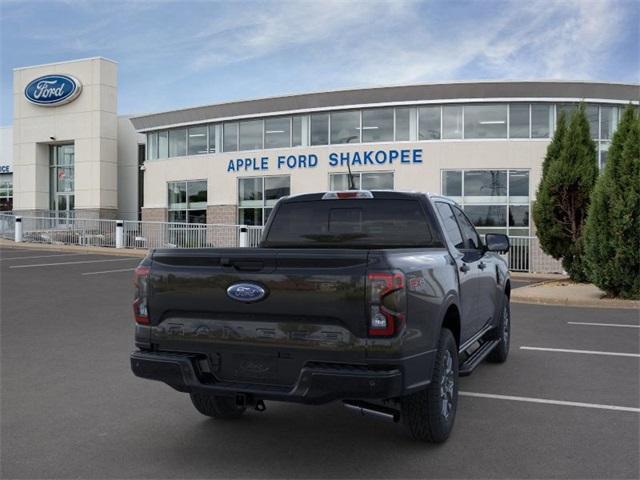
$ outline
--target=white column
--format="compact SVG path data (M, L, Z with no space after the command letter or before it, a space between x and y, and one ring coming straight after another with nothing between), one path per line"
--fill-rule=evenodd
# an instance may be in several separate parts
M15 237L14 239L16 243L19 243L23 241L23 232L22 217L18 216L15 219Z
M240 228L239 242L239 246L245 248L243 247L248 247L248 229L246 225L242 225Z
M121 220L117 220L116 225L116 248L124 248L124 228L123 221Z

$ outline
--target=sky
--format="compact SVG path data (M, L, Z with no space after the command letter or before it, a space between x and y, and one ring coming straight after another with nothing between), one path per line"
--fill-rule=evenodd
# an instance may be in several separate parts
M640 0L521 0L349 1L341 0L285 1L141 0L137 1L63 0L0 0L0 126L12 124L12 68L102 55L118 62L119 74L118 113L140 114L243 99L358 87L472 80L529 80L533 79L592 80L636 83L640 81Z

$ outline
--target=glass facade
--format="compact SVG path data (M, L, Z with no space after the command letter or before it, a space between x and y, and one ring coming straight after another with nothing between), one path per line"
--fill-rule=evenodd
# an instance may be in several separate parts
M394 184L393 172L353 172L353 178L355 189L372 190L393 190ZM338 191L349 190L349 173L336 173L329 176L329 190Z
M577 108L577 103L504 103L449 104L412 107L384 107L337 111L217 123L149 132L147 136L147 161L187 155L198 155L220 151L230 152L293 147L405 141L469 140L488 139L549 139L553 133L555 120L561 111L571 115ZM619 120L621 107L608 104L587 104L585 107L593 139L599 143L600 165L605 164L607 147ZM222 142L222 148L215 143Z
M267 177L251 177L238 179L238 223L242 225L264 225L278 199L282 197L290 194L290 176L269 176Z
M471 139L494 139L507 138L507 104L487 104L483 105L470 105L464 107L464 138Z
M207 191L207 180L197 180L195 181L177 181L168 183L168 218L169 222L185 223L206 223Z
M362 111L362 142L366 143L379 142L388 142L394 140L394 108L380 108L378 109L367 109Z
M50 210L55 211L60 218L71 217L72 213L75 208L75 192L74 188L75 170L75 149L74 144L67 144L65 145L51 145L49 152L50 178Z
M11 211L13 208L13 173L4 173L0 175L0 211Z
M529 224L530 200L529 170L487 170L472 169L468 170L442 170L442 194L455 200L462 208L481 234L490 233L501 233L517 236L529 236Z

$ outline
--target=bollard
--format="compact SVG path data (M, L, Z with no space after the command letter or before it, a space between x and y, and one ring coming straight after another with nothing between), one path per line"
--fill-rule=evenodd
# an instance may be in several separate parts
M14 239L16 243L19 243L23 241L23 232L22 217L18 216L15 219L15 232L14 230L15 237Z
M122 220L117 220L116 223L116 248L124 248L124 225Z
M248 229L246 225L242 225L240 228L240 232L239 245L241 247L248 247Z

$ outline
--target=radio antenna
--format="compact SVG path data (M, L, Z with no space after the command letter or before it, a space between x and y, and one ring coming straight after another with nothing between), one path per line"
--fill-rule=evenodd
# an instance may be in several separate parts
M348 189L351 190L356 190L353 175L350 166L350 158L347 164L349 179L349 184Z

